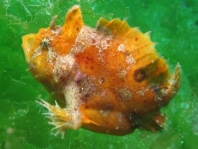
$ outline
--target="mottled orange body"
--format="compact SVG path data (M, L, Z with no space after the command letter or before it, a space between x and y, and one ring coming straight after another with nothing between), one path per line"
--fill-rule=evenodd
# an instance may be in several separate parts
M179 64L175 67L175 72L171 75L165 60L158 55L154 48L154 43L150 41L149 33L143 34L136 28L132 28L124 21L117 19L109 21L102 18L98 21L96 29L86 26L82 20L81 11L79 6L73 6L68 12L66 16L66 21L63 27L55 25L55 20L57 16L54 17L49 28L42 29L36 34L31 34L23 36L23 43L22 45L29 68L35 79L42 83L46 88L55 98L59 102L55 106L51 105L43 100L39 103L47 108L53 124L57 128L59 132L64 132L67 128L76 129L82 127L86 129L98 132L117 135L124 135L132 132L137 128L142 127L154 131L160 129L161 125L164 121L164 117L160 115L160 108L167 105L170 100L175 96L180 86L180 68Z

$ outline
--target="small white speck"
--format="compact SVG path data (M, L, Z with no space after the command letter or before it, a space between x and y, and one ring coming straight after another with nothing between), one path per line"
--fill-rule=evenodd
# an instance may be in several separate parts
M155 96L155 101L161 101L162 100L159 96Z
M124 44L120 44L117 49L117 51L125 52L125 48Z
M144 89L137 91L138 94L142 96L144 96L145 92L149 91L149 88L145 88L147 89Z
M127 63L132 65L132 64L136 63L135 59L131 56L133 55L131 54L126 57L126 61Z

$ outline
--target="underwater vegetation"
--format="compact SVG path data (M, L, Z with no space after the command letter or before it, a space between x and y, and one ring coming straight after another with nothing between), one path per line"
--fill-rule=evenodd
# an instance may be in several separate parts
M35 1L29 0L25 3L18 1L0 1L0 24L1 28L0 41L0 90L0 144L1 148L91 148L142 148L149 149L164 148L192 149L196 148L196 140L198 139L197 112L198 107L197 98L197 83L198 67L195 65L198 53L196 49L198 43L197 40L198 27L197 22L198 18L196 14L198 13L197 2L188 0L182 1L175 0L170 2L158 2L150 0L142 2L122 0L124 1L112 0L108 2L87 0L79 1L74 0L70 1L56 1L56 3L50 0L46 1ZM98 51L92 46L97 56L93 58L94 66L92 71L90 59L86 61L86 54L92 51L85 48L83 55L73 51L75 56L72 57L69 48L68 50L71 60L74 58L74 64L80 66L76 68L72 65L71 69L75 68L74 74L68 73L71 81L74 76L78 84L89 90L80 90L86 98L86 100L93 98L97 105L89 103L94 112L96 112L96 119L87 115L87 110L82 108L77 110L83 116L87 116L86 119L81 119L81 127L88 123L92 131L84 129L73 130L67 129L65 136L62 140L60 135L54 136L58 129L52 129L55 127L48 124L49 120L42 113L49 113L49 110L38 104L38 102L46 106L55 106L56 111L58 109L54 100L55 98L60 109L64 111L65 107L65 99L63 94L53 94L53 99L46 89L51 93L58 87L57 91L61 91L60 86L51 87L58 81L62 80L61 71L55 71L47 76L55 81L45 83L45 88L34 79L31 74L33 71L27 67L26 61L21 46L22 42L21 37L27 34L32 33L37 34L40 27L47 31L50 24L51 29L58 32L55 28L64 27L65 18L65 14L72 6L77 4L80 6L83 19L83 26L86 25L83 31L89 31L91 36L95 32L96 37L95 46L98 40L98 47L103 45L98 38L98 32L104 33L110 36L111 32L102 27L95 28L101 16L107 20L101 20L102 25L107 28L109 22L115 18L126 19L127 24L133 28L143 39L152 43L154 54L160 61L165 64L162 70L168 74L163 77L158 76L161 84L163 84L174 76L174 70L179 70L179 67L174 68L179 63L181 67L182 81L180 89L174 99L168 98L167 102L161 105L165 105L169 102L168 106L160 109L155 107L159 104L148 104L151 106L145 108L143 101L145 96L141 96L144 92L136 92L144 84L150 88L142 88L148 96L151 102L156 103L152 100L154 95L162 95L158 92L153 92L156 88L148 82L153 80L156 76L150 77L146 76L145 70L134 72L138 66L148 67L144 63L138 62L137 57L129 56L127 45L116 42L115 37L109 39L107 44L111 43L106 50ZM129 108L133 104L123 104L126 109L119 108L124 99L133 99L142 99L142 103L139 106L139 113L143 109L150 109L141 113L141 118L132 125L134 130L128 131L125 126L123 130L118 127L120 132L111 123L104 126L112 128L110 132L115 135L105 135L107 128L103 129L93 122L99 122L103 121L99 114L105 115L105 110L109 110L117 112L124 110L128 112ZM38 43L34 47L41 47L37 54L50 51L50 47L64 46L47 38L42 40L38 39ZM109 99L119 99L120 102L114 102L112 106L105 107L96 99L101 99L101 95L107 95L101 90L106 88ZM126 68L126 66L131 66L127 68L131 68L124 71L133 75L116 75L116 68ZM166 120L161 119L162 125L152 118L160 112L166 115ZM132 84L125 84L123 78L136 84L136 90L132 89ZM111 80L120 80L110 89L112 82ZM110 53L114 54L115 58L112 62L107 60L112 56ZM107 123L112 121L116 114L111 113L113 118L107 119ZM150 130L153 128L159 130L154 133L146 130ZM109 50L112 45L116 50L108 53ZM51 18L58 13L58 18L54 18L51 24ZM86 86L86 84L97 84L97 86ZM56 52L55 56L62 57L60 53ZM52 63L59 59L52 57ZM134 76L138 80L142 80L140 83L134 80ZM116 135L123 135L128 133L132 133L124 136L113 136ZM150 115L144 115L152 111L155 111ZM105 60L106 65L102 65L102 60ZM95 92L94 96L85 96L94 93ZM93 73L96 78L90 77ZM42 99L47 102L38 101ZM144 61L149 63L149 59ZM50 68L48 64L44 66ZM47 69L50 73L52 69ZM107 69L108 74L104 74ZM51 123L56 122L51 119ZM118 64L119 60L123 62ZM146 32L153 31L149 34ZM38 76L37 80L41 81ZM99 106L102 110L97 109ZM81 73L77 73L79 69ZM147 117L150 121L146 121ZM91 131L99 132L103 133L97 133ZM100 56L101 59L96 59Z

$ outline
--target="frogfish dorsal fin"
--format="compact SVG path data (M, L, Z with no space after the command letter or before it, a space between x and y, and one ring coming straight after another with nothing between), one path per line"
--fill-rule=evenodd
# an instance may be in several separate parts
M110 32L112 34L117 37L121 37L126 39L123 40L129 39L127 40L133 40L133 38L136 38L136 41L138 37L144 38L148 40L143 42L151 43L148 33L144 34L137 28L135 27L136 28L131 28L126 21L126 20L121 21L120 19L114 19L109 21L104 19L105 18L100 18L97 25L97 30L106 32Z
M97 25L97 30L110 31L113 35L120 36L124 36L132 29L127 23L124 19L124 21L122 21L119 19L114 19L110 21L105 20L104 18L100 18ZM132 28L135 30L136 30L136 28Z
M62 29L62 34L63 32L64 36L66 36L70 38L77 36L77 35L82 27L83 25L84 27L84 21L83 23L82 17L81 10L79 5L76 5L74 6L67 12L66 17L66 21Z
M150 40L149 32L148 32L144 34L137 28L131 28L126 21L126 20L121 21L120 19L115 19L108 21L103 18L100 18L97 25L97 30L102 32L105 33L111 34L120 41L124 43L125 45L125 49L136 57L140 57L146 54L154 54L154 52L157 56L157 54L154 49L155 43ZM153 60L153 57L152 58Z

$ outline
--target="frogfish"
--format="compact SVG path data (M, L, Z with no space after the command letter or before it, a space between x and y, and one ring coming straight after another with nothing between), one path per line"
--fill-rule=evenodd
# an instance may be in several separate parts
M144 129L155 132L162 129L165 121L165 115L160 113L160 109L168 104L178 91L181 83L181 69L179 63L176 66L173 73L171 73L168 65L164 58L157 53L155 47L155 43L150 40L150 32L143 33L137 28L130 27L126 21L117 18L109 21L103 18L99 19L95 28L89 26L84 24L82 17L81 9L79 5L75 5L68 10L65 19L64 26L56 25L57 15L53 17L49 27L40 29L38 33L34 34L28 34L22 37L22 46L27 64L29 70L34 78L44 86L49 93L53 96L54 102L50 103L44 100L36 101L47 109L47 115L52 125L57 129L57 133L63 134L68 129L76 130L81 128L100 133L120 136L132 133L136 129Z

